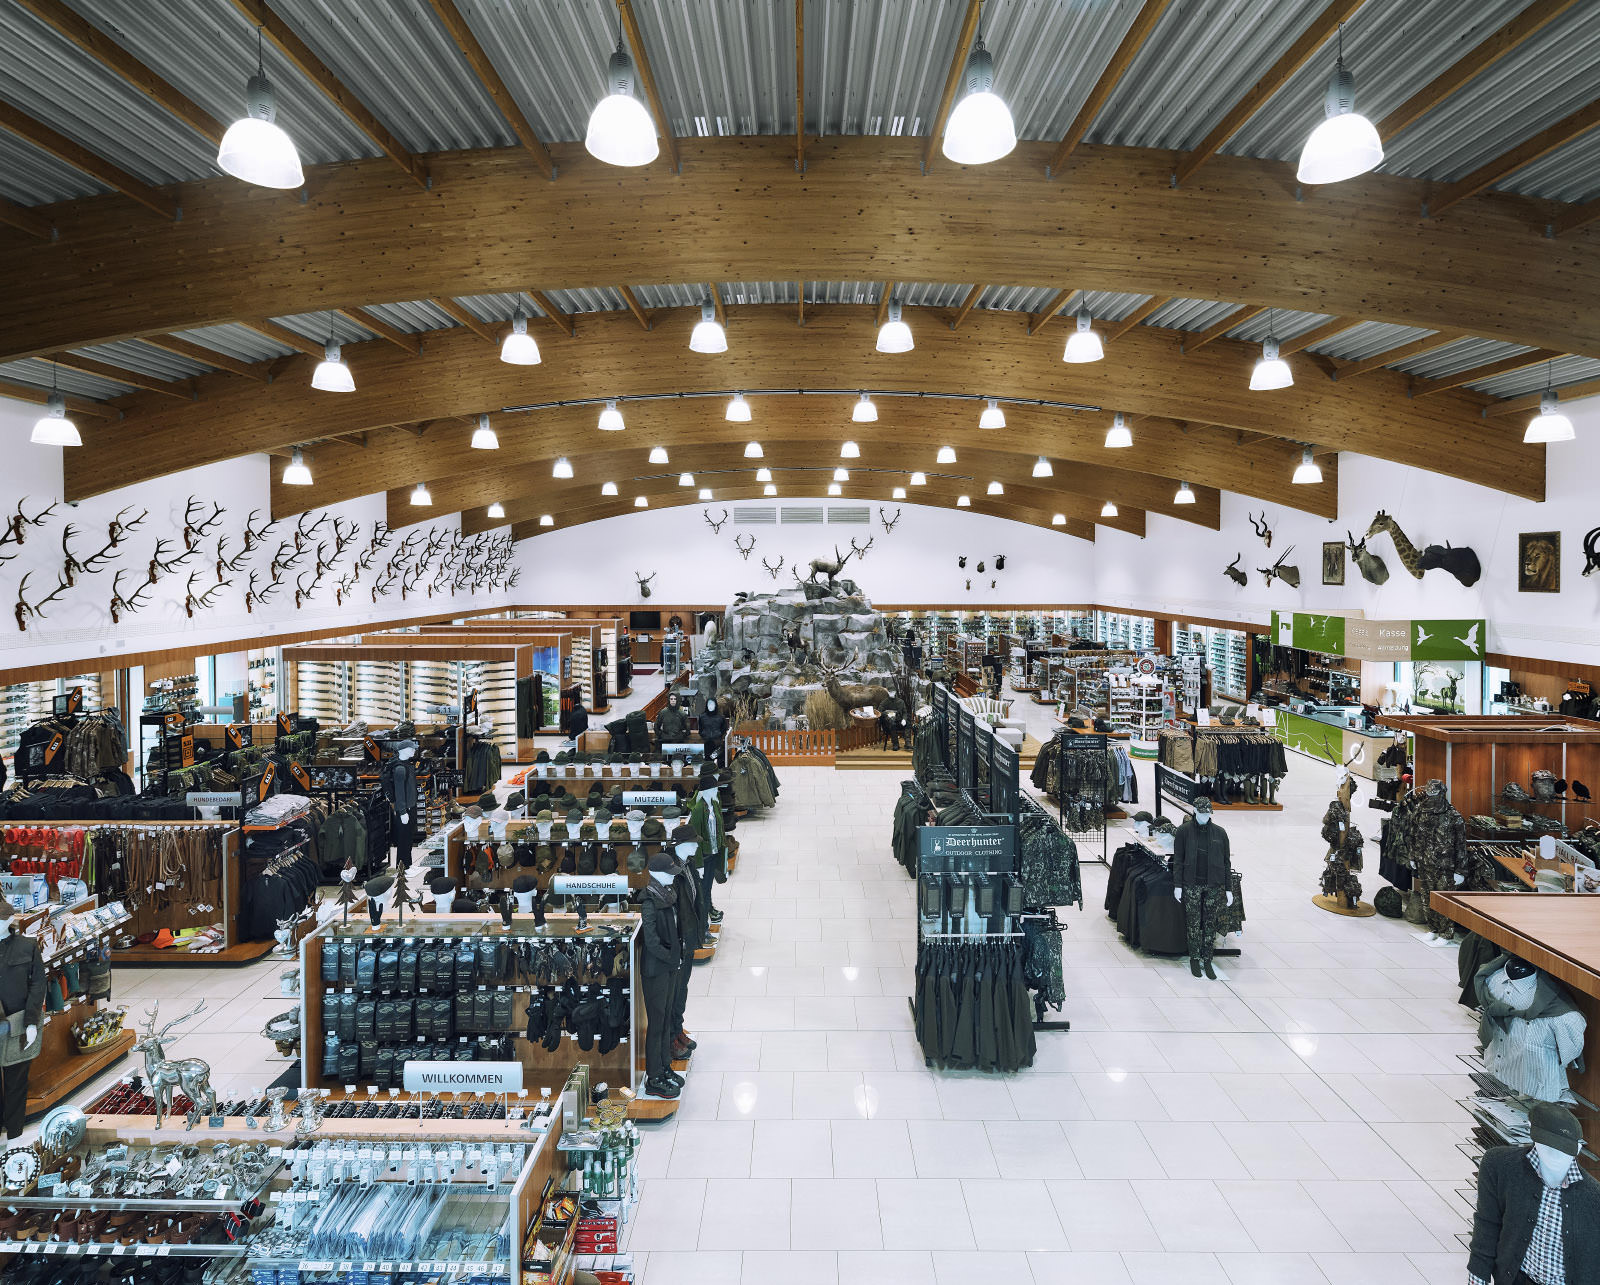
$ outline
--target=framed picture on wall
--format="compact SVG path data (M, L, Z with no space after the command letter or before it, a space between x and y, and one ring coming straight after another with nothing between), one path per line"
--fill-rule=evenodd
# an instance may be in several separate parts
M1341 540L1322 543L1322 585L1343 585L1345 581L1346 557L1346 546Z
M1550 532L1520 533L1518 537L1518 573L1517 586L1519 592L1560 593L1560 558L1561 536L1559 530Z

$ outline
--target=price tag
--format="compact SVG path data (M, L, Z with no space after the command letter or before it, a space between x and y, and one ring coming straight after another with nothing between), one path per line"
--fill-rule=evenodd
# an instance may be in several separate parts
M156 1246L147 1244L141 1244L136 1247L135 1252L136 1257L150 1257L155 1255Z
M45 1242L43 1246L42 1252L46 1254L55 1254L61 1247L59 1242Z
M162 1245L157 1248L156 1257L165 1257L170 1256L171 1250L171 1245Z

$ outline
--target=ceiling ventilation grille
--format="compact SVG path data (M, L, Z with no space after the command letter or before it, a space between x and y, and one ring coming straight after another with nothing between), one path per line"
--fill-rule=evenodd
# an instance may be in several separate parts
M755 506L753 507L734 507L734 525L772 525L777 522L776 506Z
M830 524L869 525L871 520L869 507L865 506L829 506L827 519Z
M819 506L784 506L782 510L782 522L786 525L821 525L824 521L824 510Z

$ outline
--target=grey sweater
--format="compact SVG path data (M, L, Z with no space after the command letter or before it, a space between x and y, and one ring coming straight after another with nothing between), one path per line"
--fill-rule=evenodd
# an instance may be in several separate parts
M1541 1179L1528 1162L1528 1148L1507 1146L1486 1150L1479 1167L1478 1196L1467 1271L1479 1279L1492 1279L1496 1285L1514 1285L1531 1241L1543 1192ZM1566 1285L1600 1285L1600 1183L1588 1175L1563 1190L1561 1198Z

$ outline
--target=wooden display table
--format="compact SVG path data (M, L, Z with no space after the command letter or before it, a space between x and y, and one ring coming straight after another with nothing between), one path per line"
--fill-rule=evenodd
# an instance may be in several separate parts
M1572 1091L1591 1102L1600 1101L1600 896L1583 894L1549 894L1450 892L1432 892L1430 902L1432 909L1562 982L1587 1021L1584 1050L1585 1070L1568 1073ZM1600 1119L1593 1112L1579 1111L1586 1142L1591 1150L1600 1150Z

